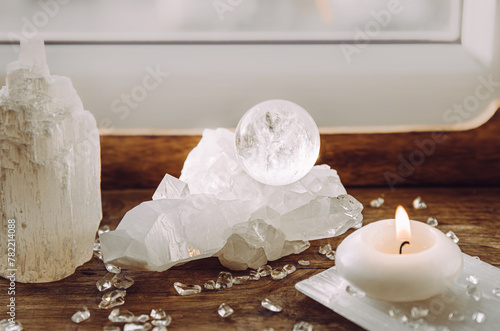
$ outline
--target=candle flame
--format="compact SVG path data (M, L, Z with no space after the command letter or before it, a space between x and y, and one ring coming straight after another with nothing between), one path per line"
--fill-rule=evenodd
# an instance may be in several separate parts
M411 240L411 231L409 217L405 209L401 206L401 205L397 207L396 212L395 219L396 233L396 237L398 241L407 241Z

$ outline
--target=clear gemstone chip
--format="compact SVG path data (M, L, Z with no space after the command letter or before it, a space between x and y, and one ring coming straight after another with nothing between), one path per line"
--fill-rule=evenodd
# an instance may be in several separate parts
M459 239L453 231L448 231L446 234L446 236L450 239L455 243L458 243L459 241Z
M280 312L282 311L282 307L279 305L274 303L270 300L266 298L261 301L261 306L264 308L273 312Z
M478 276L474 275L469 275L466 277L466 281L472 284L477 285L479 283L479 279Z
M116 275L112 273L107 273L107 274L96 282L96 286L99 291L104 291L112 287L113 285L111 279Z
M418 196L418 197L414 199L412 204L413 204L414 209L425 209L427 208L427 204L424 202L420 196Z
M167 316L166 312L162 309L160 308L158 309L152 309L150 313L150 317L153 319L165 319Z
M352 296L355 297L361 298L365 296L366 295L365 292L364 292L357 288L353 286L349 285L346 288L346 292Z
M257 271L260 275L261 277L265 277L271 275L272 269L272 267L268 265L264 265L260 267L259 267Z
M124 323L133 322L135 319L135 315L131 312L128 310L117 308L116 308L112 310L108 316L108 318L111 322L116 323Z
M105 263L105 268L106 266L107 271L112 273L117 274L121 272L121 268L110 263Z
M283 269L284 270L288 273L286 274L290 274L296 271L296 267L295 266L291 264L288 264L284 266Z
M261 276L259 272L255 270L251 270L249 274L250 276L250 280L252 280L256 281L260 280Z
M427 220L427 224L434 227L438 226L438 222L436 218L434 217L429 217Z
M398 321L402 323L404 323L408 322L408 318L405 313L400 310L396 308L390 308L388 314L389 312L389 316Z
M231 307L224 303L222 303L218 308L218 313L221 317L226 318L230 316L230 315L234 313L234 311Z
M370 206L374 208L379 208L383 205L385 201L384 198L380 197L379 198L371 200L370 202Z
M272 270L271 275L272 279L276 280L280 280L285 278L288 275L286 271L282 268L276 268Z
M86 306L83 306L82 309L74 313L71 318L74 323L78 323L77 324L89 319L90 317L90 312ZM8 330L10 330L10 328L5 329Z
M216 287L215 287L217 290L224 289L232 287L233 283L233 277L231 273L230 272L222 271L221 271L218 276L216 283Z
M103 309L107 309L122 305L126 302L124 298L126 294L126 290L116 290L103 294L102 299L102 300L99 304L99 308Z
M411 309L411 317L414 319L424 318L424 317L428 316L429 312L429 309L425 307L419 306L413 306Z
M198 294L202 291L201 287L198 285L187 285L179 282L175 282L174 285L175 290L177 291L179 295L184 296Z
M207 290L215 290L216 288L216 282L213 280L209 280L204 283L204 288Z
M331 244L328 243L322 246L320 246L318 250L320 254L324 255L328 252L332 250Z
M313 330L313 326L309 323L305 321L301 321L295 324L294 325L292 331L311 331Z
M241 285L246 284L246 283L250 278L250 276L235 276L237 277L233 277L233 284L237 285Z
M465 320L465 316L461 313L460 312L455 310L456 311L452 311L448 316L448 320L452 322L462 322Z
M304 266L308 266L310 265L310 261L306 260L299 260L298 263L299 265Z
M336 255L336 251L332 250L331 250L324 255L330 260L335 260Z
M485 313L480 311L477 311L472 314L472 320L477 323L480 324L484 323L486 320L486 315Z
M469 296L476 301L477 301L481 300L482 296L482 292L481 291L477 286L473 284L469 284L468 286L467 284L466 291L467 295Z

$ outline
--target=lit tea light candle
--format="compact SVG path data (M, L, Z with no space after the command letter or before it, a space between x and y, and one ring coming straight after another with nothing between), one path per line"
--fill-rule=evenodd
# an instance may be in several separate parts
M458 246L442 232L424 223L410 220L404 208L399 206L396 213L396 219L386 219L369 224L351 234L338 246L336 256L336 266L338 273L352 284L365 292L367 296L375 299L394 302L405 302L423 300L443 292L448 287L454 283L460 275L463 267L462 254Z

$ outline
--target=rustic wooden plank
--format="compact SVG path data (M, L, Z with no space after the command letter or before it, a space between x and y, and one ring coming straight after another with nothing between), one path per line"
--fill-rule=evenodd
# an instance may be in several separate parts
M334 263L318 253L318 246L330 242L334 248L347 234L335 238L313 241L311 248L301 254L289 256L270 263L274 268L291 262L298 267L298 271L281 281L274 281L268 278L216 292L206 291L197 296L183 297L176 294L173 287L175 281L202 285L206 280L214 279L223 268L215 258L194 261L161 273L151 272L129 272L136 282L128 291L124 307L137 314L148 313L153 308L163 308L174 318L170 330L211 330L218 329L241 330L261 330L268 326L278 330L290 330L295 322L302 320L312 323L315 330L362 330L357 326L293 289L296 283L331 267ZM349 192L365 205L364 215L366 223L393 217L396 206L401 203L408 211L412 219L424 221L430 216L436 216L439 222L438 228L444 231L453 230L460 239L459 245L466 254L478 256L484 261L500 267L500 235L498 231L500 204L500 188L398 188L393 192L387 188L350 188ZM100 295L94 283L107 272L101 262L95 258L82 266L71 276L58 282L43 284L16 284L16 314L27 330L101 330L103 325L112 325L107 318L109 310L97 310ZM115 227L126 211L143 201L150 199L154 190L103 191L104 218L102 223ZM71 322L69 317L84 304L92 310L92 319L77 325ZM284 306L284 312L277 314L266 311L260 307L260 300L266 297ZM216 313L217 308L223 301L236 310L230 318L222 319ZM428 203L428 210L414 210L411 206L412 199L420 195ZM380 209L368 207L370 200L384 195L386 202ZM8 298L6 290L0 293L0 305L5 308ZM298 259L311 260L311 265L307 267L297 266ZM0 283L4 290L8 282L1 278ZM247 273L239 271L233 274L240 275Z
M452 185L488 186L500 185L500 136L498 132L500 125L500 112L497 111L490 120L478 128L466 131L440 133L434 132L380 133L345 134L324 134L321 138L321 151L318 163L328 164L339 171L343 183L347 186L393 186ZM166 172L178 177L187 154L201 140L199 135L160 135L154 136L128 135L101 135L102 189L151 188L156 187Z

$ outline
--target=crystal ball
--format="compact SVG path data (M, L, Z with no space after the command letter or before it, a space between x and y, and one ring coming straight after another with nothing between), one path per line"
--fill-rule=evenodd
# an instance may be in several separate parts
M238 123L235 134L236 155L239 163L248 175L262 183L276 186L290 184L300 179L308 173L314 165L319 155L320 145L320 137L318 127L310 114L300 106L287 100L268 100L256 105L246 112Z

